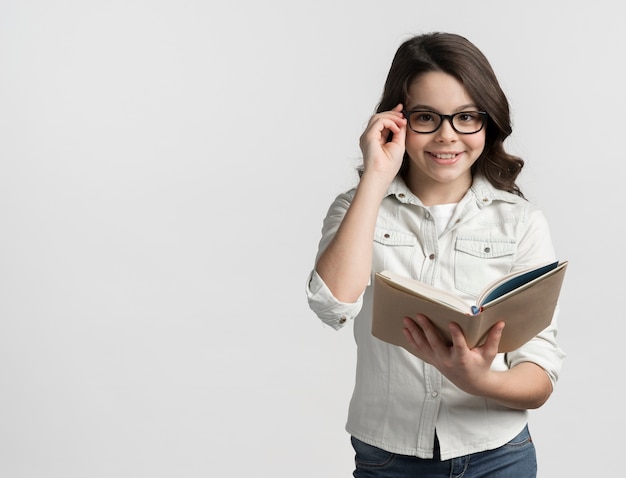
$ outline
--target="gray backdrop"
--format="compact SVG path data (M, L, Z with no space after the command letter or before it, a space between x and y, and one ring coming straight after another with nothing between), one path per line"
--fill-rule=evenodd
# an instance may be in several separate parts
M571 261L562 297L560 342L569 354L558 387L548 403L530 415L542 477L614 475L623 446L612 439L626 424L618 383L622 378L620 346L624 333L623 282L610 269L624 267L623 229L624 117L623 71L625 45L618 2L415 1L212 2L197 0L0 0L0 475L15 478L270 476L281 477L348 477L352 470L352 452L344 425L353 380L355 351L350 326L338 333L322 326L305 304L304 283L314 259L323 216L335 195L354 184L359 155L358 138L381 93L383 82L397 46L411 34L440 30L463 33L489 57L510 100L515 130L508 147L528 161L520 182L527 197L544 209L550 221L559 258Z

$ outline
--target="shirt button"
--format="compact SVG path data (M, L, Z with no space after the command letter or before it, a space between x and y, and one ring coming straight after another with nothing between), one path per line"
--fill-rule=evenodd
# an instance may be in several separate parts
M432 391L431 394L432 397L434 398L438 397L439 393L436 391Z
M386 233L384 235L385 238L390 238L390 234Z
M339 323L342 324L344 324L347 320L348 319L344 316L343 316L339 319Z
M430 260L434 260L436 256L434 255L436 254L430 254L429 257Z
M491 251L490 247L485 247L484 250L485 253L489 253Z
M428 212L427 211L425 215L426 219L430 219L430 213Z
M405 194L404 193L400 193L399 192L398 197L403 198L405 197Z

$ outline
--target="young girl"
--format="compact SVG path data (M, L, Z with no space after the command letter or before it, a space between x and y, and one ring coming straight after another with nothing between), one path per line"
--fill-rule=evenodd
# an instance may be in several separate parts
M556 260L548 226L544 214L525 199L516 182L524 160L506 153L502 142L512 133L508 102L487 59L470 41L456 34L434 33L412 37L398 48L388 75L380 103L359 141L364 158L357 187L335 198L324 221L316 264L307 281L308 304L323 322L338 330L353 318L357 351L356 379L346 427L356 453L354 477L536 477L536 454L527 426L528 410L542 406L552 393L565 355L557 343L556 317L544 331L514 352L497 354L503 322L493 325L485 345L469 349L459 328L451 324L452 344L445 342L425 315L405 318L405 333L416 355L379 340L371 335L372 286L374 273L387 269L460 294L471 304L483 285L508 272Z

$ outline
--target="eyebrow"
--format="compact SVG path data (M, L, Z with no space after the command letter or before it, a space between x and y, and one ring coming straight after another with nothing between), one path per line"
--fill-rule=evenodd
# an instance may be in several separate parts
M414 111L416 110L423 111L440 112L436 109L431 106L418 104L411 107L412 108L407 108L407 111ZM478 110L478 106L472 103L470 104L462 105L453 111L457 112Z

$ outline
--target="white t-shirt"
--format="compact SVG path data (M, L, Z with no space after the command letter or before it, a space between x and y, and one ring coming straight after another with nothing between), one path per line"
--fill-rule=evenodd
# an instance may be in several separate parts
M458 203L451 203L449 204L434 205L429 207L431 213L434 217L438 235L441 235L448 223Z

